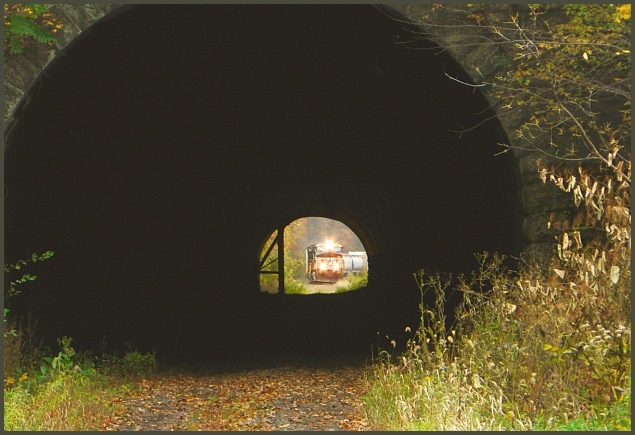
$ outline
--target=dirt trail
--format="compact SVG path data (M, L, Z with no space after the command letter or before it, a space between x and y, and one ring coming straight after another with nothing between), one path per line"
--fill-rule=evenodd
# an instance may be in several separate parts
M362 406L362 397L365 392L368 367L361 365L343 365L327 367L288 365L288 366L206 374L164 373L141 381L122 396L115 400L115 411L102 426L103 430L159 431L184 430L230 430L287 431L300 430L347 431L370 430Z

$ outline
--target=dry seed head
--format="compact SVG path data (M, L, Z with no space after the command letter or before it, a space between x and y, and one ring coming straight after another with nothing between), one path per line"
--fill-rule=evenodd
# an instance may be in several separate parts
M611 281L613 284L617 284L619 280L620 276L620 268L617 266L615 265L611 267L610 276Z

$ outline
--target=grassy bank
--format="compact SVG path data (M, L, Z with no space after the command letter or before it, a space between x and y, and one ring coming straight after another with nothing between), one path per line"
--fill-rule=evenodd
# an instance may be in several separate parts
M560 294L555 303L553 293L537 287L532 301L527 300L527 291L521 278L509 273L499 273L500 257L481 256L483 275L475 275L471 281L460 284L466 298L457 313L458 319L451 330L446 331L443 325L444 318L441 309L448 281L437 275L417 274L423 291L437 291L438 305L431 309L423 308L423 327L414 333L404 354L395 354L383 349L370 381L371 386L364 400L371 425L386 430L630 430L631 388L630 356L631 340L629 318L596 318L592 324L579 310L580 316L569 316L577 309ZM469 289L487 282L494 288L484 294Z

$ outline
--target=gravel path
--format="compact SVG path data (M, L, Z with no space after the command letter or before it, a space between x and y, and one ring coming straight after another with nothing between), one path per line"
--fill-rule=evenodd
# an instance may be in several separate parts
M209 374L176 372L164 373L141 381L115 400L115 412L103 425L103 430L161 431L182 430L226 430L291 431L300 430L345 431L369 430L363 410L362 397L366 390L367 366L359 365L308 366L289 365L280 367L218 372Z

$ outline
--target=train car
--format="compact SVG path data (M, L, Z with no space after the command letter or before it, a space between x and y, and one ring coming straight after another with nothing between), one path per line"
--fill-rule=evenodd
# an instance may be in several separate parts
M346 254L342 254L342 258L344 262L344 276L351 274L356 275L368 271L368 263L365 251L351 251Z
M323 244L315 244L307 247L306 256L306 269L307 279L312 283L334 283L343 278L349 274L357 274L367 270L366 253L362 251L346 253L342 251L342 245L331 242L326 242Z

